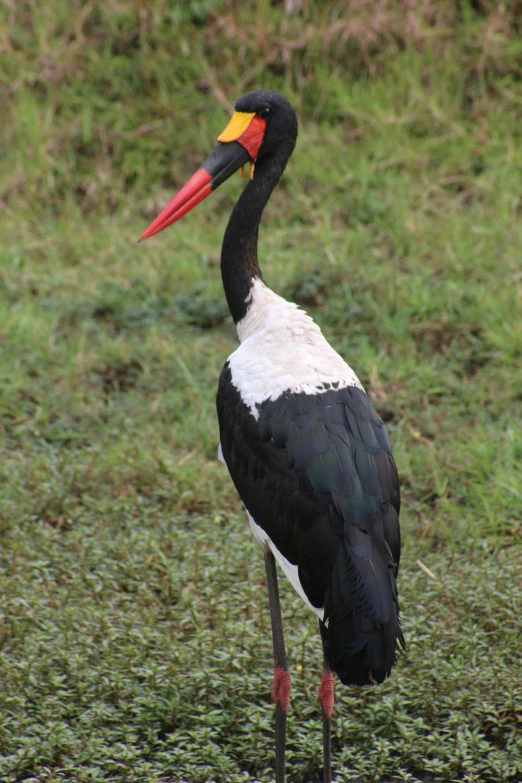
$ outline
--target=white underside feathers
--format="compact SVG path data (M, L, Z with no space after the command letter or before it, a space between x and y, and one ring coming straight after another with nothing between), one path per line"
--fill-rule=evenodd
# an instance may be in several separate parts
M226 463L224 459L222 450L221 443L219 443L218 447L218 451L217 453L218 459L222 464L226 466Z
M270 550L284 573L298 594L309 608L315 613L321 621L324 617L324 609L315 607L310 602L304 591L299 579L298 570L298 566L290 563L279 551L262 528L257 524L248 511L247 512L248 516L253 533L256 540L265 553Z

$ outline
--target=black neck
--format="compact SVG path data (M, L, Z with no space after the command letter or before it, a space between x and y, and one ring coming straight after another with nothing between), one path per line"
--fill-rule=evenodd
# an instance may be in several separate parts
M257 246L259 225L263 211L270 196L281 176L295 144L295 138L288 144L279 146L275 153L262 158L255 164L254 179L248 183L234 208L227 227L222 245L221 268L224 290L232 317L236 324L245 317L248 307L248 298L253 278L263 279L258 262Z

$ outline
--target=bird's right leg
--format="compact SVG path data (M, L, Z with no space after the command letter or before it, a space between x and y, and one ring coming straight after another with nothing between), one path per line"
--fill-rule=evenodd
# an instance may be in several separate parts
M332 778L331 763L331 719L334 703L334 679L328 662L325 655L323 675L318 695L322 710L323 722L323 745L324 767L324 783L331 783Z
M291 677L288 670L282 624L276 565L275 558L269 550L265 555L265 562L270 609L274 657L274 678L271 690L272 698L276 705L276 783L284 783L285 771L286 720L289 706L291 686Z

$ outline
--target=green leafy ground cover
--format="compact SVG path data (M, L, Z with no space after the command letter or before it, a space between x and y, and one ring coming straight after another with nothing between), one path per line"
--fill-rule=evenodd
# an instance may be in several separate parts
M302 302L358 373L389 428L404 489L404 552L400 583L407 650L390 680L377 690L339 689L333 740L337 781L522 781L521 549L522 251L522 48L519 3L312 3L160 2L33 2L0 4L1 162L0 191L0 319L2 456L0 582L0 781L223 782L272 780L271 646L263 565L230 482L218 462L214 394L220 368L237 339L223 304L218 266L220 239L242 182L236 177L182 223L144 246L134 244L142 230L211 150L237 96L256 86L271 87L285 93L300 112L300 137L288 171L266 212L259 251L266 279L275 289ZM320 718L316 697L322 655L316 624L289 587L283 584L284 618L294 682L289 729L289 781L318 779L321 765Z

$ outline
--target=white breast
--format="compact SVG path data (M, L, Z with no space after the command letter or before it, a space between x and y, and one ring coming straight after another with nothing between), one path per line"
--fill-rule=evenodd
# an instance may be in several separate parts
M327 342L320 329L306 313L276 294L256 279L251 290L252 301L246 316L237 326L241 344L229 358L233 384L238 390L242 399L257 419L259 414L257 406L266 400L275 400L285 391L318 394L327 390L323 384L336 384L336 388L351 386L363 387L354 372L336 351Z

